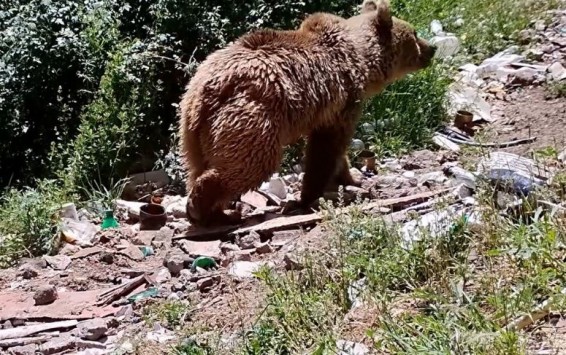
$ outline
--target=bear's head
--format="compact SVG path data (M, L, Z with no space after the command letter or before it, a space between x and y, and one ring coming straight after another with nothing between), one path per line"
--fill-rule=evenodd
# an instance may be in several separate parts
M373 92L380 91L385 85L399 79L408 74L425 68L430 65L435 53L436 48L425 40L418 37L417 32L411 24L392 16L387 0L365 0L362 5L360 14L350 18L346 21L348 27L354 31L365 51L370 72L370 84L367 91Z

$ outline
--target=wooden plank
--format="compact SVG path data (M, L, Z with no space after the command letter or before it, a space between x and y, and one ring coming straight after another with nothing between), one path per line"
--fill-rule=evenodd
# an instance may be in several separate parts
M58 329L74 328L78 324L78 320L67 320L69 321L64 321L26 326L8 329L4 329L0 330L0 340L13 339L18 338L22 338L38 333Z
M284 216L272 219L256 225L251 226L238 229L232 232L231 234L240 234L247 233L252 231L259 232L269 232L276 231L284 229L289 229L298 227L302 226L311 225L319 222L322 220L322 216L318 213L314 213L310 214L291 216Z
M362 210L366 211L371 209L378 208L386 207L390 208L394 211L399 211L397 210L403 209L408 205L415 203L423 203L434 197L445 194L448 192L454 190L451 188L439 190L426 192L408 196L397 198L386 199L368 203L368 204L362 207Z

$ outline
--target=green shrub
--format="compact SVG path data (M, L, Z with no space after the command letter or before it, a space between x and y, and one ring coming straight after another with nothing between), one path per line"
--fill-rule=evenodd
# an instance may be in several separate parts
M21 257L26 256L30 257L49 254L57 248L57 214L63 204L67 202L68 196L55 181L50 180L38 181L36 188L26 188L21 190L11 189L0 199L0 267L4 267Z
M447 69L440 64L436 64L428 69L416 73L398 82L394 83L381 94L369 101L361 123L372 124L373 130L365 130L363 124L358 129L358 136L367 143L374 146L374 150L381 155L387 155L405 153L415 148L425 146L429 143L433 133L447 119L446 112L446 92L449 82Z

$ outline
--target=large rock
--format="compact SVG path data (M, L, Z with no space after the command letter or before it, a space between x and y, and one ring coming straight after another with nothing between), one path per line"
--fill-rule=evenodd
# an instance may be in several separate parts
M167 268L171 274L172 276L176 276L180 274L181 270L185 269L184 268L184 259L182 255L178 254L171 254L165 257L164 263Z
M106 335L108 328L107 324L105 320L101 318L96 318L80 323L77 327L78 335L81 339L88 340L92 340L94 341L99 339Z
M155 235L152 242L152 246L157 249L160 248L164 247L168 247L172 244L172 240L174 233L174 231L168 227L162 227Z
M30 344L26 345L13 347L8 350L8 354L13 355L35 355L36 353L37 346L34 344Z
M552 79L558 81L565 80L566 78L566 70L563 65L559 62L556 62L549 66L548 71Z
M35 301L35 305L46 305L51 303L55 301L58 297L58 295L57 290L55 286L49 285L51 286L41 286L35 293L33 297L34 301Z
M42 257L46 260L47 264L55 270L65 270L70 265L72 261L70 257L66 255L62 255L50 256L46 255Z
M219 259L222 253L221 248L221 240L207 241L200 241L180 240L178 243L180 248L187 254L193 257L204 256L211 257L217 259Z
M239 237L237 241L237 245L242 249L252 249L259 243L261 243L261 239L260 235L256 232L255 231L251 231L250 233Z
M144 230L137 232L136 236L132 239L132 243L135 245L146 246L150 246L157 232L152 230Z
M254 273L258 271L266 263L262 262L238 261L233 263L230 267L228 271L230 275L241 278L250 278L254 277Z
M182 218L187 218L186 211L187 197L183 197L177 201L173 203L172 203L166 207L166 211L167 215L169 215L179 219Z

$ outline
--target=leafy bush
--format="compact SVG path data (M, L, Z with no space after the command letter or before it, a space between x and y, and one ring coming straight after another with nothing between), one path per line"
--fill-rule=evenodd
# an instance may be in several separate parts
M67 200L67 195L54 180L45 180L39 182L36 188L26 188L22 190L10 189L2 198L0 202L0 267L6 266L15 260L23 256L36 256L50 253L58 246L55 237L58 231L56 214Z
M379 155L393 155L406 152L415 148L425 146L429 143L433 133L440 125L446 121L446 93L447 87L450 82L447 75L447 70L439 63L426 70L418 72L407 78L391 85L380 95L368 102L362 123L358 128L358 136L373 147Z
M0 184L5 185L10 182L23 185L32 181L34 177L46 176L50 168L47 158L51 142L65 141L73 138L82 108L92 97L105 64L106 50L113 40L111 18L101 16L105 11L93 1L79 2L70 0L52 1L31 0L27 1L10 1L0 7L0 89L0 139L12 149L0 151Z

